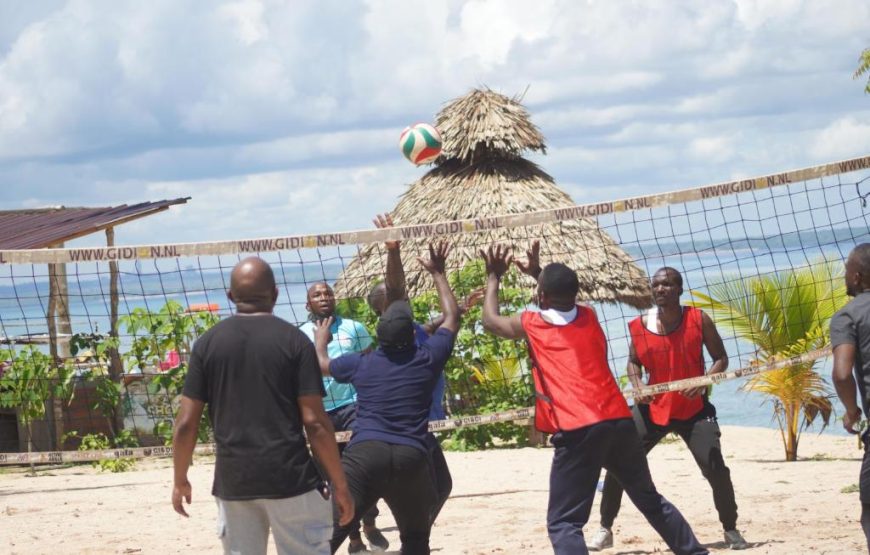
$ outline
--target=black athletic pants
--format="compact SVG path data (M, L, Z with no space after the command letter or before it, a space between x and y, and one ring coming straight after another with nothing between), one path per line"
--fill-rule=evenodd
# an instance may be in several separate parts
M632 419L624 418L602 422L579 429L555 434L552 439L555 451L551 469L549 501L547 519L548 533L556 555L587 555L588 551L582 530L589 518L597 483L602 467L619 478L630 498L676 555L700 555L709 553L698 541L690 527L678 510L657 492L650 476L648 465Z
M641 404L633 406L633 417L646 454L670 432L676 432L687 445L702 473L712 488L714 504L724 531L735 530L738 517L734 491L729 470L723 459L720 442L721 433L717 422L715 407L705 400L703 409L691 419L682 421L673 420L666 426L658 426L649 419L649 405ZM623 489L617 479L608 472L606 476L600 509L601 515L601 525L606 528L611 528L620 508Z
M432 477L428 454L422 450L410 446L390 444L378 441L365 441L346 448L342 458L342 464L355 505L355 521L380 499L384 499L395 518L400 534L402 555L429 555L429 539L433 515L437 504L437 496ZM348 535L351 526L339 527L336 520L330 548L334 554Z
M859 490L860 500L862 504L861 523L867 543L868 549L868 553L870 553L870 430L864 431L863 440L865 449L859 479Z
M452 490L452 478L442 449L436 437L430 433L427 438L428 443L431 466L433 473L433 479L436 491L437 502L431 518L433 525L450 494Z
M356 418L357 409L355 404L348 404L327 413L336 432L343 431L351 431ZM363 523L367 526L375 526L376 517L380 514L376 503L371 509L362 516ZM360 527L360 523L357 519L349 530L349 536L353 541L361 540ZM338 444L339 455L341 455L347 445L346 441Z

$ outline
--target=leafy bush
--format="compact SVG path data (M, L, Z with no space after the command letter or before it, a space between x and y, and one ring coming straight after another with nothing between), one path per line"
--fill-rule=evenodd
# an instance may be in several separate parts
M81 441L78 451L84 451L96 450L97 451L114 449L138 447L139 443L133 434L128 430L123 430L117 434L113 440L111 440L101 433L93 434L87 434L81 437ZM132 469L135 465L135 459L126 457L114 459L101 459L90 463L94 468L98 468L102 471L107 471L115 473L122 472ZM65 435L65 438L74 437L78 437L77 432L71 432Z

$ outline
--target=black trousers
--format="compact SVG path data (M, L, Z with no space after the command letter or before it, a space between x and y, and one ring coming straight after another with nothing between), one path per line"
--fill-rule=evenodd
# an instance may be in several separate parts
M698 541L690 527L678 510L657 492L650 476L648 465L635 427L630 418L602 422L579 429L555 434L551 440L555 448L550 477L550 488L547 521L548 533L556 555L588 555L582 529L588 521L599 477L602 467L620 479L632 501L676 555L699 555L709 553Z
M351 431L356 419L357 409L356 404L348 404L327 413L336 432L343 431ZM368 526L375 526L376 517L380 514L376 503L371 509L362 516L363 523ZM361 540L360 527L360 523L357 519L350 529L349 536L352 540ZM338 443L339 456L343 453L347 443L343 442Z
M399 530L402 555L429 555L429 539L433 515L437 505L437 496L433 481L429 454L411 446L390 444L378 441L365 441L346 448L342 458L342 464L355 505L355 521L381 498L385 500L395 518ZM336 519L331 545L332 553L336 551L349 534L352 524L344 527L338 526Z
M868 548L868 553L870 553L870 430L867 430L862 437L865 449L859 478L859 494L862 505L861 522Z
M633 416L645 453L649 453L669 432L676 432L687 445L703 475L707 480L712 488L714 504L724 531L735 530L737 521L737 506L730 472L723 459L720 442L721 434L716 417L715 407L705 400L703 409L691 419L683 421L672 421L666 426L659 426L650 421L648 405L642 404L633 406ZM620 508L623 489L618 480L608 472L605 480L600 510L601 514L601 525L606 528L611 528Z
M437 502L431 519L433 524L449 496L452 490L452 478L442 449L436 437L430 433L428 437L430 462L433 474L433 479L436 492Z

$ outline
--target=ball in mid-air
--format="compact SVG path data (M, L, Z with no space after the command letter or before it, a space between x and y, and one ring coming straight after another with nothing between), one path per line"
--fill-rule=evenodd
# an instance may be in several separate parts
M427 164L432 162L440 155L442 143L441 136L435 127L425 123L417 123L404 129L400 137L399 145L403 154L408 160L417 165Z

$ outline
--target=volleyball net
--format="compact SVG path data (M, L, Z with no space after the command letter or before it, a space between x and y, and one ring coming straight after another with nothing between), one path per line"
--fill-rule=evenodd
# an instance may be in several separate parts
M496 242L511 245L520 260L533 241L540 241L542 263L562 261L579 271L582 300L593 304L607 336L611 368L629 398L635 394L625 376L630 337L627 324L650 306L649 277L664 265L681 271L684 283L682 302L703 308L717 324L731 361L729 373L655 385L636 393L660 393L742 378L757 380L780 372L817 371L828 352L827 324L832 314L848 300L842 278L843 262L854 245L870 241L870 156L802 169L642 197L510 214L484 214L473 220L403 223L384 229L198 243L0 251L0 464L51 463L170 455L168 443L193 341L213 325L234 312L226 296L231 268L242 258L256 254L272 265L280 291L274 314L298 325L309 320L305 293L312 284L325 281L336 290L338 315L362 323L373 339L376 317L366 303L367 292L385 276L385 240L401 240L408 290L419 322L437 318L439 303L430 282L415 260L434 241L448 241L454 248L447 262L449 279L465 312L452 357L445 370L446 390L442 403L448 419L431 423L430 428L474 444L519 439L525 429L508 423L533 417L533 395L526 344L499 339L482 331L479 292L486 279L478 251ZM533 305L534 283L514 269L502 280L502 313L518 312ZM208 423L203 420L197 453L213 451ZM820 396L826 391L824 380L810 384ZM485 440L474 429L491 425Z

